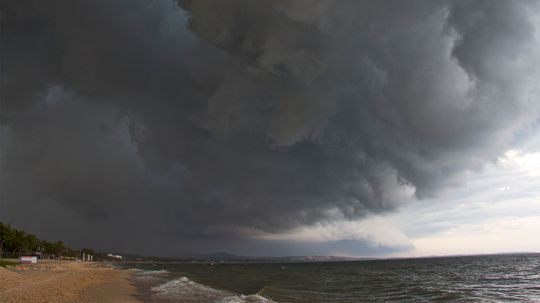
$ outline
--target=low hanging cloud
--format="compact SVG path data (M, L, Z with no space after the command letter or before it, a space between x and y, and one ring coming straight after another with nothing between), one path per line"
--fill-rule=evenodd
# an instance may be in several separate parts
M255 239L262 233L277 236L307 227L364 218L368 215L389 212L412 199L435 196L440 189L460 185L463 172L480 169L514 145L518 133L539 119L540 48L538 15L540 8L537 1L280 1L132 0L54 1L2 0L1 79L1 189L0 218L50 234L64 228L80 231L86 241L98 241L86 224L107 235L98 246L114 245L118 236L128 240L122 249L135 249L128 239L177 239L170 247L198 239ZM56 217L65 213L70 219ZM28 210L33 205L41 211Z

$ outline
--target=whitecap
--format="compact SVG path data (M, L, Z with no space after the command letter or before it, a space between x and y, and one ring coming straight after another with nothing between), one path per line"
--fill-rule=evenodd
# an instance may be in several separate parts
M226 297L218 300L214 303L269 303L276 302L256 294L251 294L253 295L243 295Z
M146 270L138 269L134 268L136 269L130 269L135 272L134 274L134 278L138 280L157 280L162 279L170 272L168 271L163 269L159 270Z
M227 303L271 303L272 301L256 294L248 295L239 295L223 290L216 289L193 281L184 276L179 278L172 280L155 287L151 288L157 298L161 298L181 302L204 302Z

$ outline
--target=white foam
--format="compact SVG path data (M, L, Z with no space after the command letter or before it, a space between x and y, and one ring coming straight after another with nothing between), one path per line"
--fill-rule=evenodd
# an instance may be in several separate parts
M156 280L163 279L164 275L168 274L169 272L168 271L163 269L159 270L148 270L136 269L132 269L135 273L134 277L139 280Z
M270 303L275 302L271 300L256 294L251 294L253 295L248 295L232 296L223 298L216 301L216 303Z
M161 275L169 273L168 271L163 269L159 270L146 270L134 269L137 271L137 275Z
M155 296L168 299L177 300L180 302L204 302L227 303L271 303L272 301L256 294L250 295L236 295L230 292L213 288L193 281L184 276L174 280L169 281L161 285L151 288L151 289L155 294Z

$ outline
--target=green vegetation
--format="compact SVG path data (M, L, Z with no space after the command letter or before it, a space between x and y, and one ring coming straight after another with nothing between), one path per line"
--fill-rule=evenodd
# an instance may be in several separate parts
M0 259L0 267L4 267L12 265L16 265L18 264L7 260L4 260Z
M34 234L30 234L13 228L9 225L4 224L0 222L0 258L17 258L22 255L31 255L40 252L45 257L49 258L60 257L76 257L80 255L82 251L75 250L68 247L61 241L54 242L54 243L39 239Z

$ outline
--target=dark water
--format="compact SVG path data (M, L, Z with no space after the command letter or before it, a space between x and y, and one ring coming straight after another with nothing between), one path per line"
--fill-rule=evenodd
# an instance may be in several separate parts
M249 264L162 264L127 265L132 268L140 268L136 272L137 279L152 287L150 300L158 302L272 302L268 300L280 302L540 302L540 254L502 255L459 257L344 262L321 263Z

